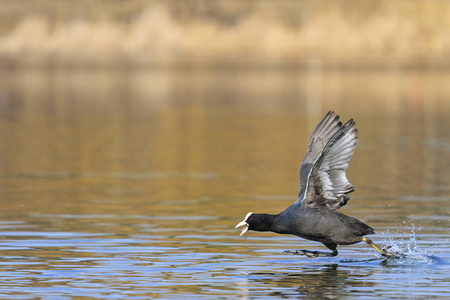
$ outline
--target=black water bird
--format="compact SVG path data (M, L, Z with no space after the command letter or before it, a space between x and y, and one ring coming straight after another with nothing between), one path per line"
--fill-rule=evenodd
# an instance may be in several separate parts
M248 230L261 231L270 231L282 234L292 234L303 238L320 242L332 251L331 253L305 250L295 250L286 252L314 257L321 256L334 256L338 254L337 245L349 245L363 241L369 244L380 254L387 257L392 256L389 252L379 247L370 240L363 236L375 233L372 228L360 221L336 211L341 207L345 205L350 198L348 194L354 191L355 187L349 183L345 173L349 161L355 150L358 132L352 119L343 125L335 113L330 111L314 130L310 139L308 148L301 164L300 173L300 190L298 198L292 205L278 215L248 213L243 220L235 227L246 226L242 229L241 236Z

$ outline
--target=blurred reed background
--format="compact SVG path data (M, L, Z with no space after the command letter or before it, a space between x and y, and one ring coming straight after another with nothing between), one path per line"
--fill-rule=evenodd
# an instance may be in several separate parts
M254 64L273 65L318 62L328 65L362 65L439 66L448 65L450 49L450 2L439 0L417 1L360 1L356 0L346 1L323 0L319 1L214 0L169 1L149 0L110 1L106 0L57 0L16 1L0 0L0 55L4 57L38 58L45 57L64 59L71 61L116 61L117 59L144 62L152 64L189 63Z

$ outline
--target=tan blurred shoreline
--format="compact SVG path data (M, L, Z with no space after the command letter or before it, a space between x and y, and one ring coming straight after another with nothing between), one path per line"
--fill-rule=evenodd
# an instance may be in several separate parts
M333 1L329 0L317 1L251 1L224 0L218 1L195 0L191 1L148 1L140 0L122 1L88 0L75 2L67 0L10 1L0 0L0 58L35 60L43 59L90 63L124 61L154 65L184 64L188 66L201 64L238 65L260 65L264 66L293 65L310 68L316 66L413 66L437 68L450 65L450 2L437 0L421 1Z

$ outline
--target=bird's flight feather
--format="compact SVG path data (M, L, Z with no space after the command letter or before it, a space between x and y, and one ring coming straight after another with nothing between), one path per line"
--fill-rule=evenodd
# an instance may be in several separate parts
M355 123L352 119L344 125L339 121L339 117L335 113L330 111L318 125L312 134L307 152L303 159L300 170L300 191L299 196L296 202L308 207L327 206L332 209L337 209L346 204L350 197L347 195L355 189L349 182L345 173L350 159L355 149L357 140L357 131L355 127Z

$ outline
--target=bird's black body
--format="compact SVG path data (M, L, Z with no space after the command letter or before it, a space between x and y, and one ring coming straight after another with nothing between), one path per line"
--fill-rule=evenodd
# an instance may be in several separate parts
M244 220L235 227L246 226L242 231L241 236L248 230L261 231L270 231L281 234L289 234L320 242L333 251L332 253L325 253L316 251L300 250L293 252L297 254L303 254L309 257L324 256L333 256L337 255L336 245L347 245L365 241L377 250L381 255L390 256L387 252L381 249L363 236L375 233L373 229L359 220L335 211L347 203L350 198L348 194L354 191L355 187L348 182L345 172L356 145L358 132L355 127L355 123L352 119L343 126L334 112L329 112L312 133L308 149L303 159L300 170L300 190L298 198L292 205L278 215L248 213Z
M294 206L290 207L278 215L262 214L252 214L250 218L247 222L249 226L248 230L261 231L270 231L281 234L292 234L306 239L320 242L332 250L336 249L336 245L347 245L361 242L362 236L374 233L373 229L362 222L354 218L326 208L307 208L309 207L298 208Z

